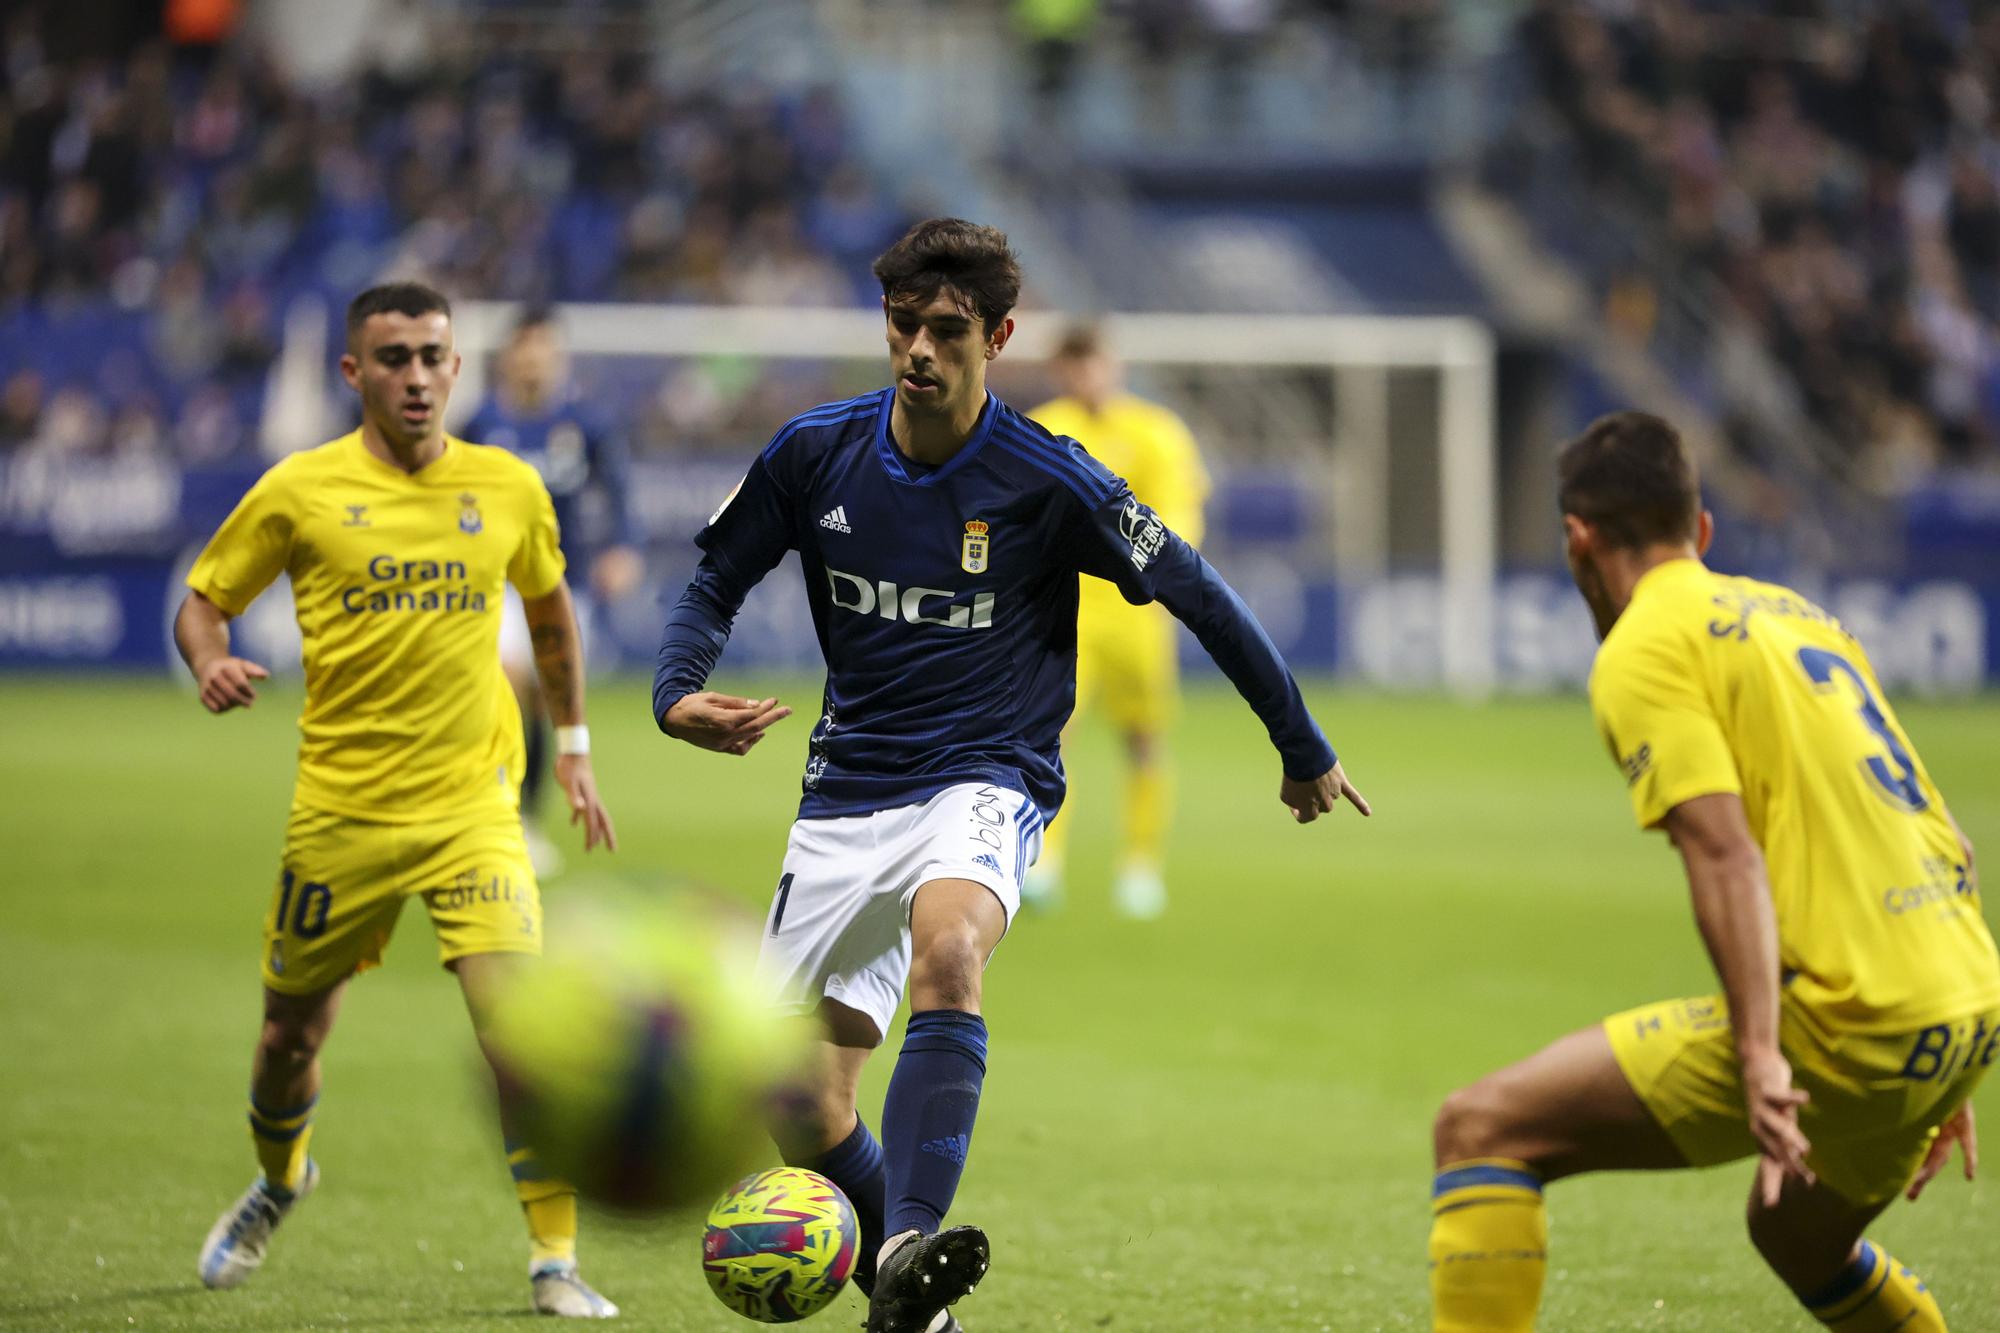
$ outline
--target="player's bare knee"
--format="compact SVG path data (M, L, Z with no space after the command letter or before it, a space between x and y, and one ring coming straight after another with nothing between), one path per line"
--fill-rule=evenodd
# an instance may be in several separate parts
M313 1062L324 1042L326 1031L325 1025L300 1021L292 1016L274 1016L266 1014L259 1036L259 1055L263 1067L268 1070L299 1071Z
M975 931L969 925L931 933L913 960L910 983L911 1012L933 1009L977 1010L981 994L981 980L985 960Z
M305 996L290 996L267 990L258 1042L259 1054L267 1066L280 1064L303 1067L315 1058L330 1032L336 1010L335 992Z
M1484 1081L1458 1089L1448 1095L1436 1115L1433 1128L1434 1148L1438 1165L1480 1157L1516 1157L1520 1155L1511 1139L1511 1123L1504 1100Z

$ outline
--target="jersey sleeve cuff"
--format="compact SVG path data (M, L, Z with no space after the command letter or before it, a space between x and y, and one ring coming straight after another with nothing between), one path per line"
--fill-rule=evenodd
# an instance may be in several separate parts
M247 603L240 603L212 584L206 584L189 578L186 585L190 591L198 594L232 618L240 616L247 610Z
M1675 807L1703 796L1714 795L1742 795L1741 784L1720 780L1694 780L1668 789L1661 795L1641 804L1635 801L1635 814L1642 830L1658 828Z
M1284 759L1283 772L1288 779L1301 782L1312 782L1333 768L1338 761L1336 752L1323 737L1317 737L1315 747L1299 755L1286 755Z
M558 571L555 577L547 586L536 591L517 583L514 587L524 601L534 601L547 597L555 592L563 583L566 576L566 569Z

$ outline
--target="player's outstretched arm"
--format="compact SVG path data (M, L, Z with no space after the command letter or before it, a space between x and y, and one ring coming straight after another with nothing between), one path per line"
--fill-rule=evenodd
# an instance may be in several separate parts
M1311 823L1347 798L1364 817L1372 808L1347 777L1335 753L1307 709L1297 685L1275 644L1232 588L1181 537L1166 528L1153 513L1121 489L1109 505L1099 506L1087 531L1084 571L1114 581L1130 601L1157 600L1187 626L1261 720L1283 761L1280 799L1299 824Z
M257 696L252 682L269 678L269 672L259 664L230 654L229 615L199 592L189 592L177 613L174 629L176 645L198 687L200 702L212 713L219 714L237 707L252 707Z
M554 772L568 799L572 813L571 824L583 823L587 851L601 843L614 852L617 846L613 822L596 789L584 709L584 669L580 634L567 581L559 581L554 589L542 597L523 600L543 700L556 730L558 752Z
M769 726L790 716L793 711L775 698L756 700L700 690L681 697L658 719L662 732L703 749L740 756L748 753L763 737Z
M1766 1206L1776 1205L1785 1175L1811 1185L1814 1177L1805 1160L1811 1146L1798 1125L1798 1109L1809 1095L1793 1085L1792 1071L1779 1045L1780 966L1777 922L1762 853L1750 831L1740 795L1719 791L1682 802L1668 812L1662 824L1684 860L1697 923L1723 986L1739 1060L1750 1125L1761 1151L1758 1179Z
M705 687L727 641L733 622L750 590L790 550L791 506L787 492L772 478L770 458L787 436L782 431L776 443L750 467L743 480L696 539L705 555L665 621L654 680L651 716L665 734L707 750L743 756L760 741L766 728L792 714L774 698L754 700L709 691Z

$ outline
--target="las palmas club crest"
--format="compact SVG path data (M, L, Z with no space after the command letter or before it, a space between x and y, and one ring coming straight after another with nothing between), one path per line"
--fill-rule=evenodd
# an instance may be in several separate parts
M468 535L474 535L480 532L483 526L483 519L477 507L477 497L471 493L463 493L460 498L462 507L459 519L459 526L462 532Z
M990 541L988 523L976 519L966 522L962 548L961 568L967 573L978 574L987 571Z

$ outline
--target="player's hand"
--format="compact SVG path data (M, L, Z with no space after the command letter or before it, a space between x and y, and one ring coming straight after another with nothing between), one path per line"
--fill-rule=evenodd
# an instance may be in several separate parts
M616 837L611 818L596 789L593 770L588 755L568 754L557 756L554 768L555 775L566 795L571 811L571 825L583 824L586 840L585 849L590 852L601 842L610 851L617 851Z
M1907 1198L1915 1202L1928 1182L1940 1173L1950 1158L1952 1146L1956 1142L1962 1147L1964 1177L1968 1182L1975 1178L1978 1160L1976 1126L1973 1105L1968 1101L1940 1126L1926 1157L1907 1190Z
M1798 1124L1798 1109L1809 1100L1809 1093L1793 1085L1791 1067L1782 1054L1774 1051L1767 1054L1747 1056L1742 1061L1742 1076L1751 1129L1761 1151L1756 1183L1765 1207L1777 1206L1785 1177L1793 1177L1810 1186L1816 1178L1806 1162L1811 1146Z
M204 666L197 676L199 699L211 713L219 714L237 707L247 708L253 705L257 694L251 682L270 678L268 670L246 659L232 656L224 656L215 659Z
M768 727L792 714L792 710L774 698L754 700L705 691L686 695L671 707L662 723L666 734L705 749L742 756L760 741Z
M1347 778L1338 761L1332 768L1312 781L1298 781L1287 776L1281 780L1280 801L1291 810L1296 822L1303 824L1313 822L1320 814L1332 812L1340 799L1346 797L1364 817L1372 813L1370 805Z
M614 602L623 598L639 584L644 574L644 561L640 553L631 546L618 546L605 549L591 564L590 579L593 590L602 601Z

